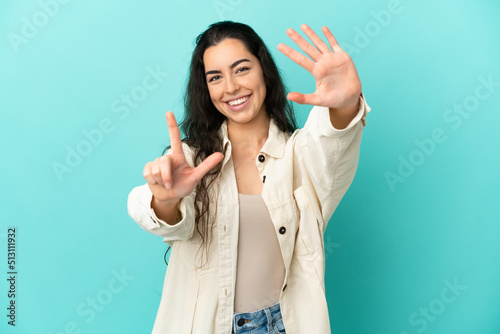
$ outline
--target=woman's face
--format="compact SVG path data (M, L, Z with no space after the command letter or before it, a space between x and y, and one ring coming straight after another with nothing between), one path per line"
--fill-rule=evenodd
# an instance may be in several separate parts
M248 124L261 121L267 118L264 102L266 94L266 88L262 69L259 60L250 53L241 41L237 39L227 38L219 43L218 45L207 48L204 53L203 58L205 68L206 80L211 99L214 105L228 120L228 125L233 122L243 124Z

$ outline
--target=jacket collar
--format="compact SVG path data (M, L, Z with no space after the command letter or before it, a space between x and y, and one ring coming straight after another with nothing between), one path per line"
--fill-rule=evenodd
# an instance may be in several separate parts
M268 137L260 152L275 158L283 158L285 150L285 146L290 134L281 131L278 127L273 119L271 119L270 122ZM223 165L228 161L231 155L231 143L228 137L227 122L227 118L222 124L219 130L219 134L223 137L223 152L224 156Z

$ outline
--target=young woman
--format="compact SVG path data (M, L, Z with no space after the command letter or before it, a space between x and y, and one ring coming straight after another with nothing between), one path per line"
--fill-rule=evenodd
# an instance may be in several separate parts
M316 91L311 94L291 93L287 95L278 70L267 48L259 36L247 25L230 21L224 21L213 24L197 38L191 62L185 101L185 117L181 125L186 137L182 140L173 112L166 113L171 145L166 154L145 165L143 174L147 183L132 190L128 200L128 213L143 229L161 237L172 249L153 333L212 333L220 334L243 333L331 333L324 285L325 257L323 234L334 211L353 180L358 164L360 144L366 116L370 109L365 101L356 69L349 55L342 50L327 27L322 28L330 47L307 25L300 26L314 46L290 28L286 33L310 58L283 44L277 45L280 51L311 73L316 81ZM314 105L303 128L297 129L290 101Z

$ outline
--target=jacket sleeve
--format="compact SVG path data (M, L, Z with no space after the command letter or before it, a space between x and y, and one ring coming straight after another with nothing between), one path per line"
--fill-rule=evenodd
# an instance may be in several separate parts
M129 215L141 228L150 233L163 237L163 241L171 245L176 240L187 240L192 237L195 225L194 195L194 191L189 195L181 199L179 203L179 209L180 213L178 217L178 222L174 225L170 225L157 217L151 206L152 197L152 193L147 183L146 184L133 188L128 197L127 206ZM189 164L192 166L192 163L186 155Z
M174 225L170 225L157 217L153 209L151 208L152 194L149 187L146 182L146 184L133 188L128 197L128 212L130 216L141 228L150 233L163 237L163 241L170 244L171 241L180 240L188 240L192 236L194 228L194 201L191 195L185 197L180 200L179 205L180 214L179 221Z
M353 180L358 166L360 146L363 128L366 124L366 115L371 109L366 103L363 93L361 93L358 113L346 128L340 130L333 127L330 120L328 107L313 106L308 118L297 139L297 143L302 163L306 170L304 177L308 178L307 183L314 189L308 189L311 198L316 199L318 211L317 217L322 226L323 234L326 229L328 222Z

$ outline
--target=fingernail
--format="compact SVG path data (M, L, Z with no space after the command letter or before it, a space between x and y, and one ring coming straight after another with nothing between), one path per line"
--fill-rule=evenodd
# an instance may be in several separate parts
M172 186L171 183L165 183L165 188L167 189L171 189Z

